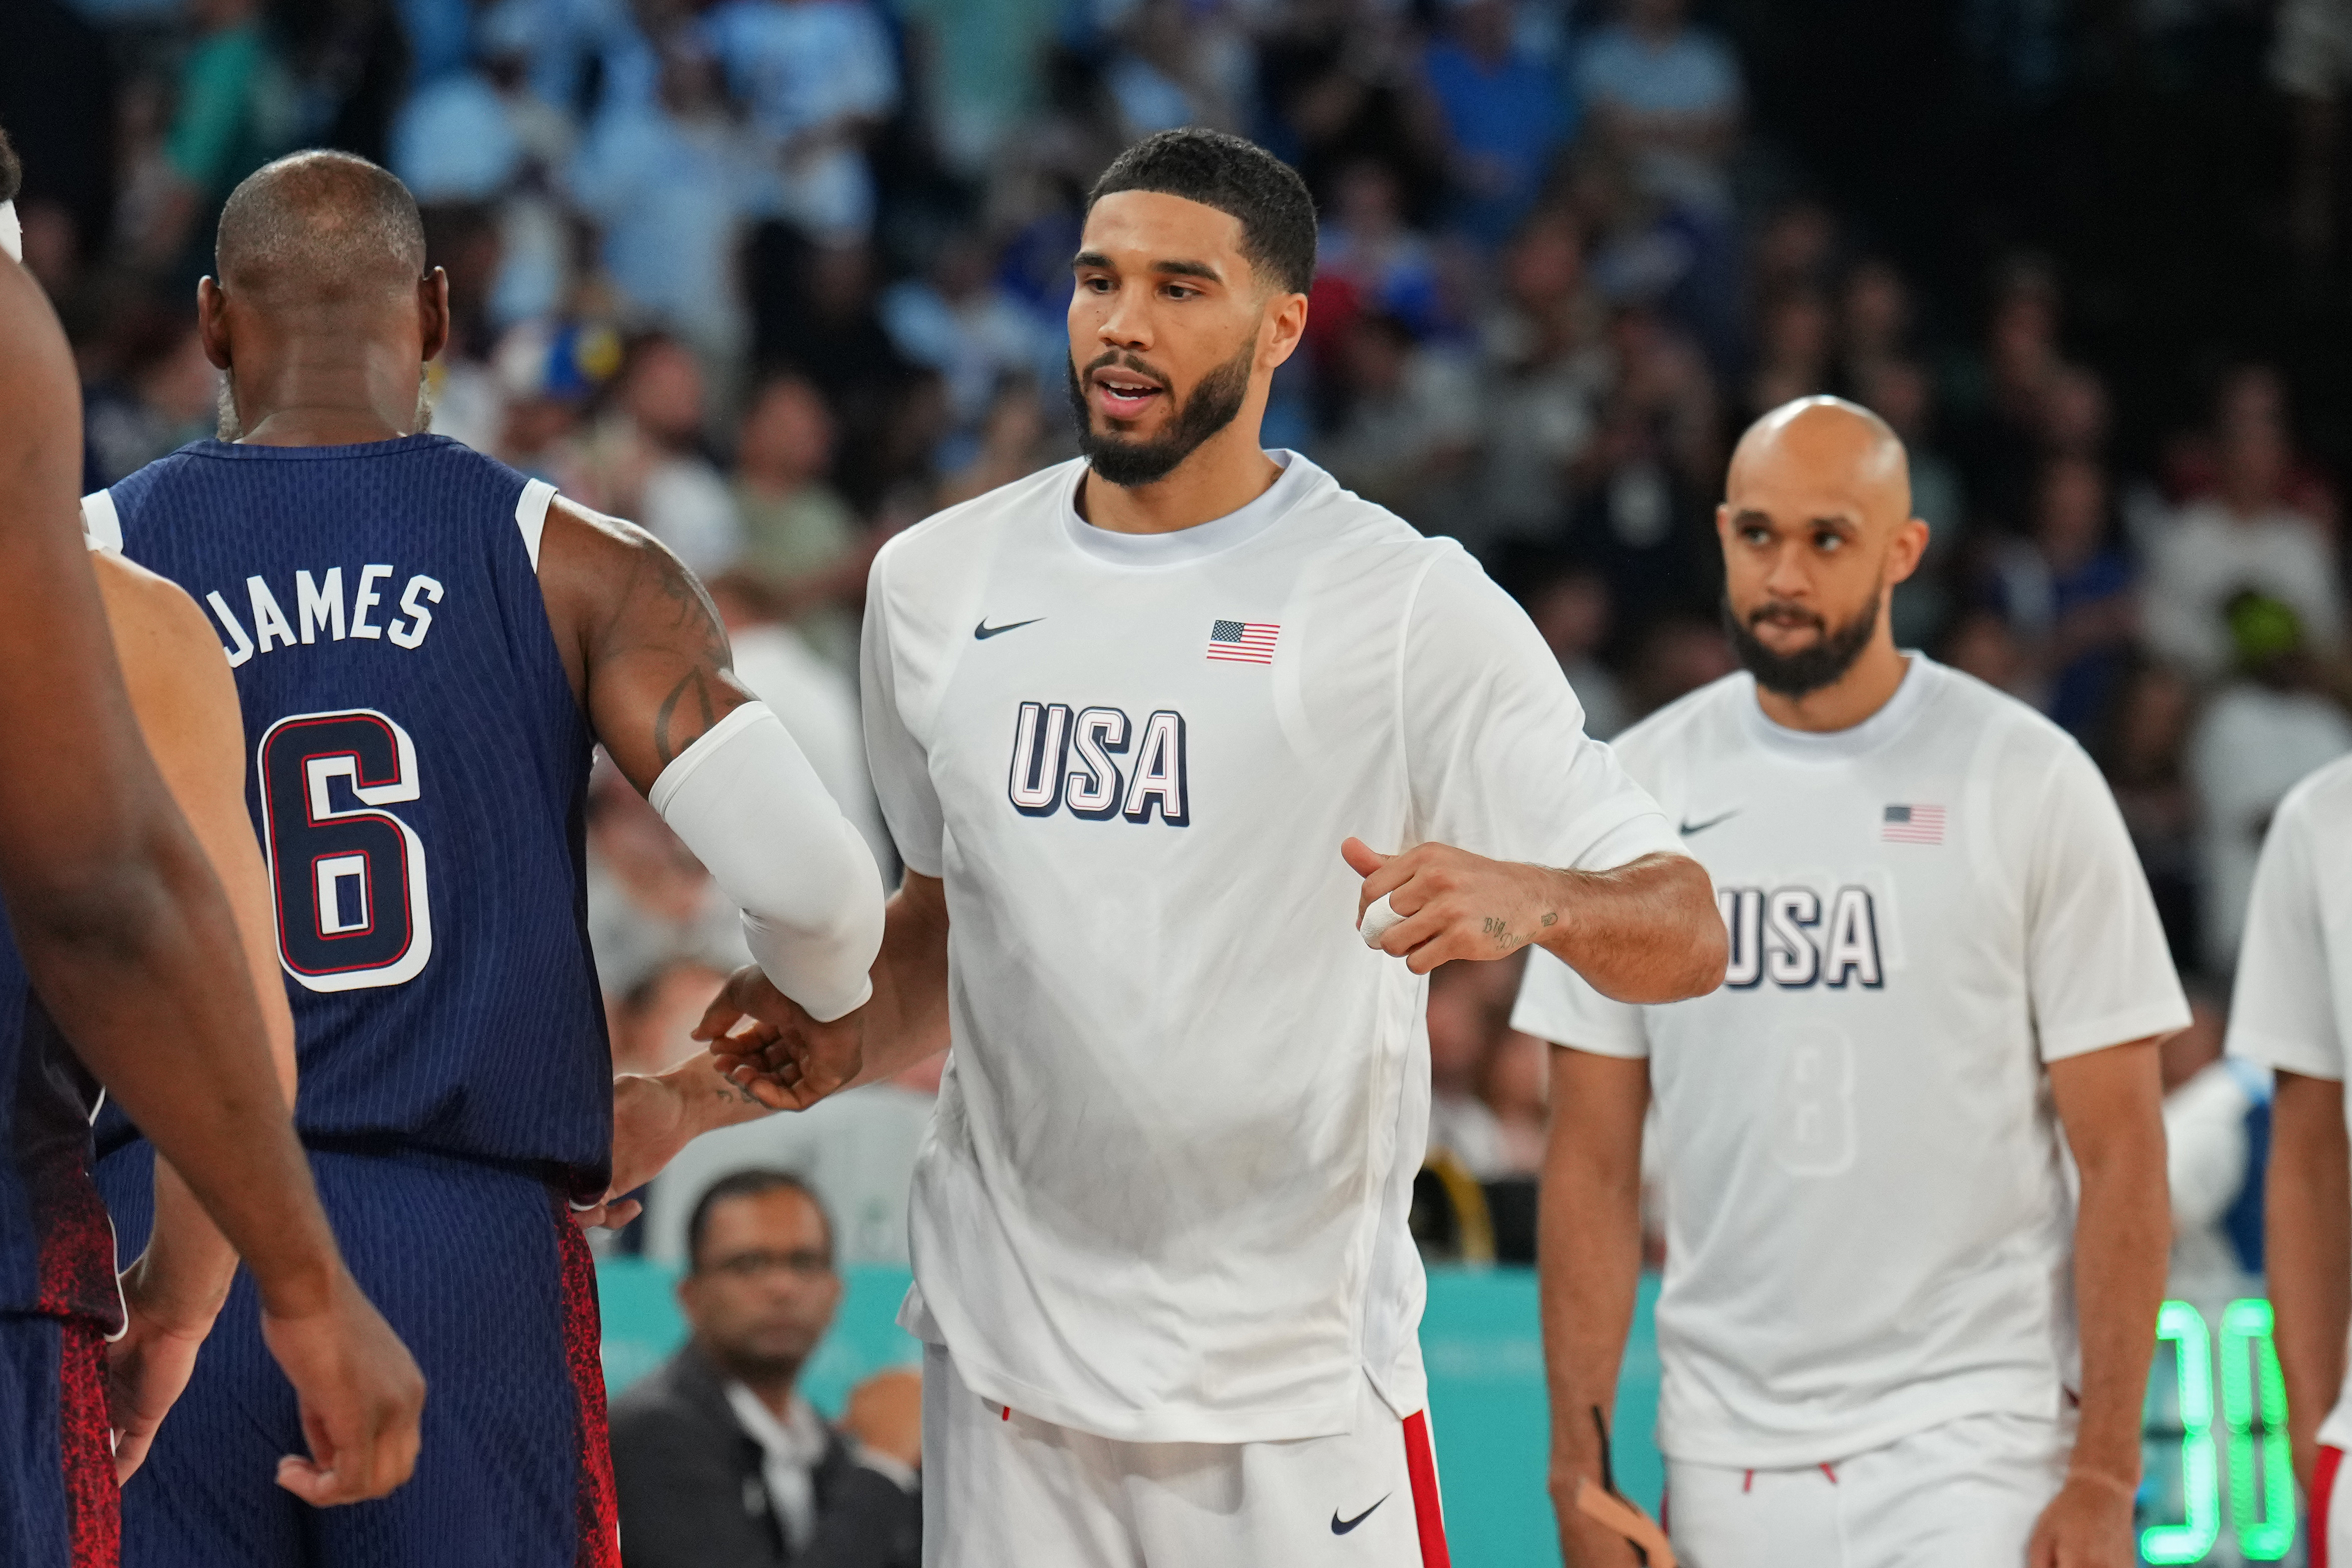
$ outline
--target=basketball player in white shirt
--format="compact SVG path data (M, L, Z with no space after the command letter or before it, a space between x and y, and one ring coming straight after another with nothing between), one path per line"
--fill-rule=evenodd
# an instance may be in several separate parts
M1121 155L1090 198L1069 314L1073 388L1087 456L952 509L891 542L872 570L864 651L865 713L876 784L909 874L892 904L872 1003L844 1027L812 1026L748 972L723 996L705 1031L753 1013L760 1091L794 1104L832 1085L860 1051L868 1079L954 1045L915 1184L910 1228L916 1282L900 1320L925 1341L925 1561L947 1568L1270 1568L1446 1563L1416 1336L1424 1284L1405 1214L1425 1140L1430 1083L1423 975L1443 961L1496 958L1538 941L1612 995L1663 1002L1712 988L1726 948L1706 881L1651 800L1581 729L1579 706L1534 627L1464 552L1345 491L1304 458L1257 444L1270 376L1300 341L1313 263L1314 212L1296 174L1243 140L1190 129L1152 137Z
M2341 1462L2352 1441L2352 1383L2347 1379L2347 1335L2352 1325L2352 1140L2347 1140L2347 1042L2352 1042L2352 760L2323 767L2294 787L2274 812L2258 862L2235 981L2228 1039L2229 1052L2276 1068L2266 1198L2266 1268L2295 1468L2310 1502L2305 1536L2311 1568L2352 1565L2352 1502L2341 1495L2352 1470Z
M2020 702L1892 643L1886 604L1925 548L1900 443L1873 414L1839 400L1813 397L1774 410L1742 438L1719 513L1729 626L1747 668L1665 709L1615 742L1626 768L1658 799L1713 876L1732 952L1722 990L1668 1006L1613 1002L1544 954L1533 955L1514 1023L1557 1044L1540 1262L1555 1438L1551 1479L1572 1568L1637 1560L1572 1506L1579 1480L1601 1475L1594 1408L1611 1408L1639 1270L1640 1154L1645 1106L1658 1107L1668 1235L1657 1325L1664 1375L1659 1420L1674 1542L1693 1568L2121 1568L2137 1562L2131 1528L2144 1394L2169 1237L2156 1043L2189 1021L2143 876L2103 779L2070 738ZM2079 1207L2068 1199L2061 1132L2082 1173Z

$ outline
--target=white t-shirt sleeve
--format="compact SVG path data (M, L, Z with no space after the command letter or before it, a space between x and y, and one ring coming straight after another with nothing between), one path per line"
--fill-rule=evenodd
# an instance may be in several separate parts
M2038 798L2025 887L2028 987L2042 1060L2053 1061L2182 1029L2191 1021L2149 889L2118 809L2096 768L2080 749L2067 744L2054 759Z
M1651 1054L1643 1007L1605 998L1564 963L1541 947L1532 947L1511 1021L1512 1028L1559 1045L1598 1055L1628 1058L1645 1058Z
M861 693L867 760L873 785L901 860L910 871L936 879L943 873L944 813L929 773L926 750L908 727L901 707L898 667L892 639L892 616L886 578L891 555L887 552L877 558L870 574L868 602L861 636Z
M2347 1079L2343 1042L2336 1026L2332 982L2317 889L2307 793L2299 791L2282 805L2265 838L2254 877L2234 986L2228 1035L2230 1053L2305 1076L2336 1080Z
M1653 798L1629 776L1609 746L1583 734L1582 710L1556 659L1522 611L1459 549L1447 549L1428 569L1407 615L1401 695L1414 835L1488 857L1582 870L1607 870L1653 852L1682 853L1680 839Z

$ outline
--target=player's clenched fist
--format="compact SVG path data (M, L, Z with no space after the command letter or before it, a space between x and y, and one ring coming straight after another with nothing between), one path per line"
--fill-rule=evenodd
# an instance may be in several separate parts
M315 1507L346 1504L382 1497L409 1479L416 1460L425 1383L408 1351L347 1272L338 1268L321 1302L311 1309L280 1313L264 1301L261 1333L297 1394L309 1457L289 1455L278 1461L278 1484Z
M1364 879L1359 900L1359 923L1367 942L1393 956L1404 957L1412 972L1423 974L1453 959L1501 959L1558 925L1563 912L1553 899L1554 880L1534 866L1488 859L1444 844L1424 844L1397 855L1383 857L1352 837L1342 847L1343 858Z
M709 1043L720 1071L771 1110L803 1110L855 1081L863 1065L864 1008L829 1023L819 1022L777 989L757 965L749 965L732 974L693 1032L693 1038Z

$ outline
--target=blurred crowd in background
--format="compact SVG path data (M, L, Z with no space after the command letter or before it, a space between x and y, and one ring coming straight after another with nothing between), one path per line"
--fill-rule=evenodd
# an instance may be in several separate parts
M1198 122L1249 134L1302 170L1324 218L1307 343L1277 378L1265 433L1425 530L1457 536L1529 610L1604 737L1735 667L1720 626L1713 509L1729 445L1748 418L1793 395L1838 392L1877 409L1906 440L1931 552L1895 601L1898 637L2036 704L2092 751L2122 802L2182 966L2221 995L2267 814L2295 778L2352 747L2341 522L2346 178L2337 98L2352 72L2352 1L1787 0L11 0L0 50L0 113L24 153L26 250L79 346L94 487L214 429L216 389L190 309L221 200L275 153L331 143L387 163L424 204L432 259L450 273L457 330L433 374L434 427L655 531L713 585L748 684L777 709L892 869L858 745L854 659L866 567L882 539L937 510L1072 455L1064 313L1085 188L1119 147L1151 130ZM625 784L600 776L591 809L592 926L622 1066L671 1062L741 942L710 880ZM807 1171L835 1209L848 1261L903 1258L905 1180L937 1066L694 1155L631 1243L671 1258L698 1177L753 1160ZM1437 1135L1458 1175L1504 1192L1540 1159L1544 1048L1507 1028L1512 965L1441 970L1431 1000ZM2211 1002L2167 1067L2184 1084L2219 1050Z

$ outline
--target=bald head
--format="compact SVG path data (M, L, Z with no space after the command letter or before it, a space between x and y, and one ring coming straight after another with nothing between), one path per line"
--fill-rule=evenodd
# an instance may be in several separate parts
M1880 530L1902 525L1911 517L1911 497L1906 452L1899 437L1877 414L1845 399L1823 395L1795 399L1765 414L1744 433L1732 457L1727 485L1727 501L1737 510L1743 490L1759 487L1843 494L1865 523Z
M356 305L381 300L394 303L411 298L426 264L424 232L416 204L406 187L390 173L361 157L337 152L311 151L290 155L264 166L237 185L224 208L218 229L215 267L223 288L268 306Z
M1725 551L1727 625L1741 659L1764 690L1793 703L1845 682L1858 665L1890 690L1901 669L1885 616L1891 589L1913 573L1927 542L1927 525L1912 517L1907 457L1900 440L1878 416L1845 400L1819 395L1792 401L1768 413L1743 435L1732 459L1717 530Z

